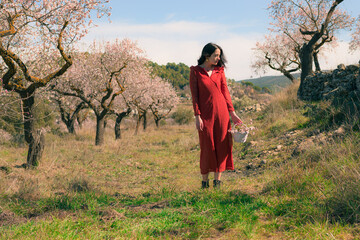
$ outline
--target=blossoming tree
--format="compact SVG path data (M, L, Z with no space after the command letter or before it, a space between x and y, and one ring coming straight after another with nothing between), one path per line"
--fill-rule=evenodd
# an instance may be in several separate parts
M320 70L320 65L318 59L318 55L322 47L330 43L336 45L336 39L335 34L337 30L344 29L349 29L353 23L354 18L342 10L336 7L344 0L273 0L269 6L270 16L274 19L271 23L272 27L269 29L271 33L277 35L281 38L288 38L288 41L292 41L296 47L291 48L292 54L287 55L292 57L285 62L285 66L294 60L294 55L297 55L296 59L300 59L301 77L301 81L299 91L299 95L301 98L302 84L305 77L313 73L313 67L315 64L316 70ZM283 41L280 41L272 47L269 42L260 46L268 46L272 48L262 56L270 55L270 53L277 52L276 48L282 47ZM263 63L269 64L269 61L263 61ZM282 65L281 59L279 61Z
M138 79L143 72L144 67L147 61L143 55L143 51L136 46L138 45L127 38L121 41L117 40L114 42L96 43L92 44L88 52L77 54L73 65L53 86L53 90L62 95L80 98L88 107L92 109L96 117L97 122L96 127L96 134L95 145L102 145L104 142L104 122L107 115L114 112L117 109L123 109L124 107L118 99L122 93L129 91L127 82L132 82ZM143 84L140 81L139 85Z
M41 157L44 146L44 135L42 131L35 129L34 120L34 107L36 90L45 86L55 78L65 73L72 64L72 57L66 52L72 44L83 37L87 32L88 27L92 25L91 20L91 11L96 10L99 18L110 10L103 5L109 0L1 0L0 5L0 56L6 67L5 73L1 75L2 81L2 87L9 91L13 91L19 94L23 105L24 131L25 139L29 146L27 161L27 166L32 167L37 166ZM45 62L47 54L43 52L48 52L53 55L49 60L56 59L56 61L41 65L37 64L38 68L33 68L36 62L41 61ZM61 58L61 66L57 65Z
M86 108L87 107L85 103L80 99L75 97L68 96L66 97L57 93L53 93L51 97L51 100L56 103L57 106L60 113L61 121L65 124L67 128L69 133L71 133L76 134L75 127L75 123L79 118L80 111Z
M298 53L300 48L298 41L294 41L283 34L275 35L265 35L265 42L257 42L256 46L253 50L255 51L255 60L251 66L254 71L258 74L261 73L265 73L269 68L281 72L285 76L291 81L294 82L295 78L291 73L298 71L301 66L299 57Z
M159 120L163 119L169 115L172 110L176 107L180 100L175 90L170 83L159 77L154 77L151 81L151 89L148 93L151 99L149 107L153 115L155 122L156 126L159 127Z
M355 50L360 48L360 16L357 17L359 18L357 18L353 33L352 34L352 39L350 45L350 50L355 51Z

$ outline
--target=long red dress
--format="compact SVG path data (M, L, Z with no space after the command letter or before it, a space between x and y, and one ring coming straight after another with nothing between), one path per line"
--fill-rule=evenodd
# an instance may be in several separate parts
M201 174L206 174L210 172L222 172L225 170L234 170L232 152L232 136L228 131L231 127L230 123L229 112L234 110L234 109L228 89L223 67L215 67L210 77L203 67L197 66L192 66L190 74L190 84L193 106L195 115L199 115L203 121L204 126L202 131L199 131L200 153L200 166Z

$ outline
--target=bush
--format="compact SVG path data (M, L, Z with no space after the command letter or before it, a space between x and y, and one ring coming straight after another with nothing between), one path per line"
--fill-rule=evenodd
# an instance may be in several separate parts
M246 95L243 95L243 96L233 101L233 104L235 111L238 111L246 107L251 106L257 103L257 101L251 98Z
M181 125L185 124L189 124L192 120L193 122L194 115L193 110L189 108L181 107L180 107L172 114L172 118L176 121L175 122Z
M16 94L12 93L8 93L10 94L2 96L0 98L0 128L9 133L12 135L16 135L17 134L22 133L23 129L21 111L21 102L19 98Z
M349 167L350 166L335 169L331 169L333 177L334 185L334 189L331 195L327 200L327 207L331 217L335 220L340 220L349 223L360 223L360 174L359 176L360 169L360 165Z

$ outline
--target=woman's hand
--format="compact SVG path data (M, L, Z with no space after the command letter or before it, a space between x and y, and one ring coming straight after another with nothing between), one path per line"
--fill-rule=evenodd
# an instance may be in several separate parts
M196 115L196 126L197 130L202 131L203 129L203 122L200 116L201 115Z
M242 123L241 119L239 118L235 112L236 111L232 111L231 113L230 111L230 115L234 124L235 125L239 125L237 124L241 125Z

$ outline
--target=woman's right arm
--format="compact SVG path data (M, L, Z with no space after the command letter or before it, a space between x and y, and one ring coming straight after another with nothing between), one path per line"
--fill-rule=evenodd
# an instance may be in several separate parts
M194 113L196 120L196 128L201 131L203 130L203 122L200 116L201 114L199 107L199 94L197 78L196 79L195 73L193 68L191 68L190 77L190 88L192 97L192 101L193 105Z

